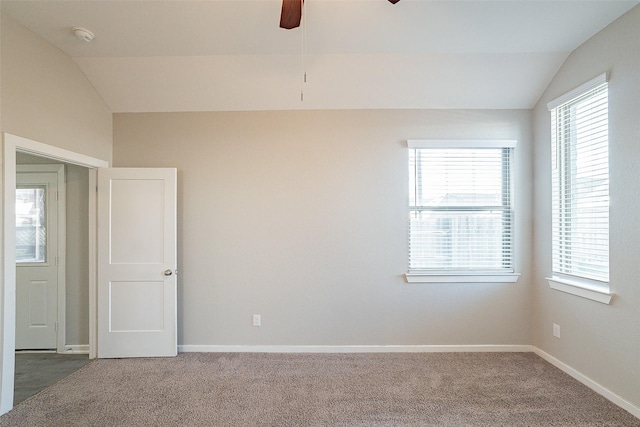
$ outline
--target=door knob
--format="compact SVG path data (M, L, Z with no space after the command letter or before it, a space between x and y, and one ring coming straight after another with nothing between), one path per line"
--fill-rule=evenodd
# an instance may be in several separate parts
M167 276L171 276L173 273L171 269L168 269L164 271L164 275Z

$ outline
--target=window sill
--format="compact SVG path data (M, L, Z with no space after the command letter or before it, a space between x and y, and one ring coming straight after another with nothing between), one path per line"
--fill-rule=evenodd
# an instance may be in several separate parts
M409 272L405 274L406 281L409 283L515 283L518 279L520 275L519 273L480 273L458 274L444 274L420 272Z
M550 277L552 278L547 278L550 288L556 290L581 297L605 304L610 304L614 294L609 292L608 287L595 285L590 282L573 280L559 277Z

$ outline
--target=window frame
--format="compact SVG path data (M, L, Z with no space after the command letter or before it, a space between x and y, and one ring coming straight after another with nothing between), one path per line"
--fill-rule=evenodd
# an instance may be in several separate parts
M566 142L567 138L560 139L561 131L569 127L575 126L573 121L568 124L559 122L554 116L558 109L566 106L604 85L608 85L608 73L604 73L549 102L547 106L550 113L551 149L551 172L552 183L558 181L558 188L552 185L551 200L552 198L551 216L552 224L562 221L560 211L563 204L559 202L562 194L566 194L571 182L575 178L571 172L570 164L562 160L566 158L566 151L570 149L569 145L575 143L575 139L571 138ZM549 288L609 305L614 295L610 291L609 283L610 277L605 281L587 277L555 271L556 260L555 245L556 238L552 226L551 276L547 278ZM607 255L607 273L609 276L610 259ZM610 234L610 220L607 216L607 230ZM610 184L607 188L607 199L610 198ZM607 127L609 122L607 101ZM607 237L607 251L609 251L609 242ZM559 161L563 161L563 168L558 163ZM607 134L607 147L609 147L609 139ZM610 177L610 171L607 169L607 177ZM555 210L555 204L558 204L559 208ZM607 164L609 158L607 148Z
M515 272L515 243L514 182L513 164L514 160L514 150L517 145L517 140L427 140L409 139L407 143L408 150L419 149L447 149L470 148L482 149L486 148L509 149L509 154L508 182L503 181L503 185L508 184L509 203L512 222L511 226L510 251L511 268L496 270L462 269L440 270L427 270L409 269L405 275L406 281L410 283L423 282L448 283L515 283L521 274ZM411 206L409 201L407 209L410 216ZM410 227L406 236L410 238ZM505 164L503 163L502 168L505 174ZM409 171L409 178L413 172ZM409 264L409 256L406 260Z

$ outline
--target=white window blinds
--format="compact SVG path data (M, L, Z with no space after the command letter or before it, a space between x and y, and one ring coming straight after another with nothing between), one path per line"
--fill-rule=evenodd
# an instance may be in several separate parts
M584 85L582 91L572 91L570 100L565 99L557 106L550 105L552 132L552 256L554 273L607 282L609 278L609 178L608 155L608 88L605 74Z
M449 141L443 142L427 141L409 142L410 199L409 204L409 271L418 271L456 273L479 272L512 272L513 222L511 191L511 153L516 141Z

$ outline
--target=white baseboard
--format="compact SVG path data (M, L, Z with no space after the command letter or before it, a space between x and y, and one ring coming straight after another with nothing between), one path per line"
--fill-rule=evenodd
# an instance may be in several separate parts
M577 380L591 389L627 411L636 417L640 418L640 408L627 401L601 385L575 369L545 352L537 347L532 347L534 352L539 356Z
M232 353L236 352L241 353L249 352L260 353L381 353L404 352L408 353L429 352L529 352L533 351L533 347L528 345L356 345L334 346L310 345L269 345L265 346L241 345L181 345L177 347L179 352L228 352Z
M86 345L65 345L65 349L64 354L89 354L89 346L88 344Z

